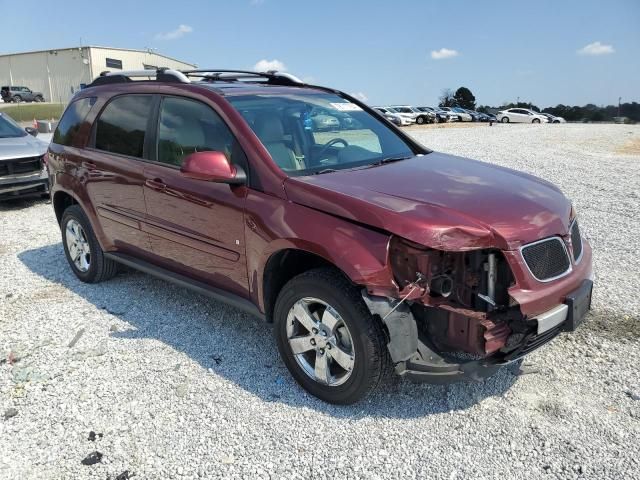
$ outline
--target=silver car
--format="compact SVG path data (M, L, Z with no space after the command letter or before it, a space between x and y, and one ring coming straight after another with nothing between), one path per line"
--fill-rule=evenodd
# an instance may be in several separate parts
M11 118L0 111L0 201L24 196L39 195L47 195L49 187L48 178L44 157L47 150L47 144L35 138L37 130L31 128L23 129Z

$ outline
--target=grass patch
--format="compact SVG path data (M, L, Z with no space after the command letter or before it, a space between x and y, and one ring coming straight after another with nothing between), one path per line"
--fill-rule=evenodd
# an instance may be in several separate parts
M58 120L63 113L65 106L64 104L52 103L28 103L23 103L19 104L1 105L0 110L1 112L9 116L18 122L32 121L35 117L36 120Z

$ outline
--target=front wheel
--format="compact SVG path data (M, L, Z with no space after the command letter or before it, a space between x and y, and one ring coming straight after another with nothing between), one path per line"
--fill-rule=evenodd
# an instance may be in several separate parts
M540 123L540 119L536 119L538 118L534 119L533 118L532 123Z
M417 116L416 123L421 125L425 123L425 118L423 116L419 116L418 118Z
M367 395L391 372L391 362L387 348L385 334L379 321L371 315L357 289L338 272L327 268L321 268L308 271L290 280L281 290L274 309L274 331L281 357L295 380L308 392L326 402L338 404L352 404Z
M501 122L502 123L509 123L509 118L505 116L506 117L502 117Z

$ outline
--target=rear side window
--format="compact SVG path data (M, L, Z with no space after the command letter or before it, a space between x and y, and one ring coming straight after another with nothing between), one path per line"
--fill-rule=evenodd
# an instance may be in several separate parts
M73 145L75 137L88 113L95 102L95 97L78 99L68 106L59 122L52 139L53 143L68 146Z
M95 148L113 153L142 158L143 154L147 121L151 114L153 98L147 95L126 95L114 98L103 111L96 123Z

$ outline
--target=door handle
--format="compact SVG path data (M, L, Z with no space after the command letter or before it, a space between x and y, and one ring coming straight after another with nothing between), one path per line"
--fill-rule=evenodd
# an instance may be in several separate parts
M162 180L162 179L157 178L152 180L148 178L145 182L145 185L150 188L154 190L160 191L164 191L166 189L166 185Z

